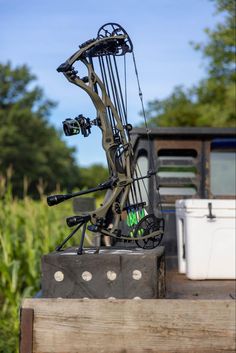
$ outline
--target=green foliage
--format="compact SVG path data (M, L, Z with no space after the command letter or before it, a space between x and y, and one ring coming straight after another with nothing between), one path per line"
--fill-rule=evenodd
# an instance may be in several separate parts
M108 170L101 165L99 164L94 164L89 167L85 168L81 168L80 172L80 176L81 180L80 181L82 185L86 185L87 188L92 188L105 181L108 179Z
M236 119L235 102L235 81L236 77L235 70L235 0L214 0L218 12L224 13L224 18L223 23L217 24L214 30L205 29L209 39L204 44L195 44L195 49L202 51L203 55L207 60L207 77L198 84L190 89L185 89L182 87L176 87L169 97L163 100L155 100L149 103L147 109L147 115L151 125L166 126L201 126L224 127L234 127Z
M187 90L178 85L170 96L163 100L155 100L149 103L147 109L147 115L149 118L149 123L154 126L156 125L161 126L188 126L190 121L192 126L197 126L197 122L199 117L199 114L196 107L196 103L193 103L193 95L191 91Z
M18 353L19 309L21 301L24 297L30 297L35 296L40 289L41 258L43 254L47 254L55 249L57 245L61 243L70 232L65 222L65 218L74 214L71 201L66 202L54 207L48 207L46 201L46 197L43 193L43 185L38 184L39 200L35 200L26 195L27 184L25 179L24 198L18 199L12 196L12 186L10 180L12 171L8 170L8 175L6 179L0 175L0 280L0 353ZM78 245L80 240L80 233L74 236L68 243L67 246ZM99 193L97 200L98 206L102 201L102 197ZM88 246L87 239L84 246Z
M217 24L215 29L211 30L207 28L205 31L208 36L208 40L206 43L202 43L195 45L196 49L201 50L203 54L208 60L208 70L210 77L219 78L228 81L232 82L236 79L235 68L235 44L236 5L235 0L214 0L216 8L216 12L224 14L224 22Z
M74 159L74 149L69 147L62 141L60 133L48 123L48 117L55 103L45 98L42 89L36 86L32 86L35 80L35 76L31 74L29 69L25 65L14 68L8 63L4 65L0 63L0 168L1 172L6 171L9 166L13 167L14 173L12 179L14 193L21 195L22 186L20 183L26 175L29 181L29 193L35 195L37 192L36 187L40 178L47 180L45 187L47 192L54 190L59 183L62 188L71 188L78 186L79 172Z
M71 206L67 203L50 209L45 202L46 197L41 196L41 200L36 201L26 196L20 200L14 199L12 195L11 184L7 186L6 179L2 178L0 180L0 289L0 353L13 353L17 352L18 339L19 311L20 300L24 297L30 297L35 295L40 288L40 267L41 255L49 252L53 250L59 242L63 240L68 233L68 229L65 223L65 217L72 214ZM78 237L75 242L78 243Z

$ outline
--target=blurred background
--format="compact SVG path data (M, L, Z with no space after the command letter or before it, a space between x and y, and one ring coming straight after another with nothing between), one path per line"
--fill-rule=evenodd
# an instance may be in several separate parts
M235 127L235 0L147 0L143 2L124 0L114 3L106 0L85 2L73 0L69 2L59 1L0 0L0 210L0 352L17 352L18 312L21 297L34 295L40 287L40 255L51 251L68 232L63 217L72 211L70 202L49 210L45 202L45 195L57 191L74 191L96 186L108 178L105 155L101 145L101 133L95 127L87 140L80 135L69 138L64 137L61 129L63 120L82 114L91 118L95 118L95 110L86 94L66 81L64 77L56 72L56 68L78 49L79 44L95 36L99 27L108 22L116 22L125 28L133 41L149 126L188 126ZM134 127L143 125L137 85L134 79L134 69L130 60L128 64L128 120ZM101 202L102 194L96 201Z

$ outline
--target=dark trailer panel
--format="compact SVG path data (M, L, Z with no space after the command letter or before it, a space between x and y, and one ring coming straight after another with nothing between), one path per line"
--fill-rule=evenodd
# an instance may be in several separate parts
M189 198L200 198L211 199L216 198L231 199L235 198L235 167L236 145L236 131L232 128L195 128L191 127L175 128L151 128L149 134L149 141L145 128L135 128L131 131L134 146L136 162L138 163L142 173L144 175L150 167L151 161L154 161L154 167L157 172L157 180L159 187L159 192L156 186L153 177L146 181L146 185L149 195L153 202L157 211L160 200L162 204L163 212L166 223L166 230L163 243L166 247L166 254L170 258L176 259L177 253L175 202L178 199Z

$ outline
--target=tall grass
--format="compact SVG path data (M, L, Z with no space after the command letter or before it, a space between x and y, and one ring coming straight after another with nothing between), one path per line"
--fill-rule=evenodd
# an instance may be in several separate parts
M39 185L40 200L36 201L26 195L21 201L13 197L10 183L5 179L0 177L0 353L14 353L18 351L19 308L22 298L34 296L40 288L40 271L41 256L55 249L56 245L60 243L69 232L65 222L65 217L73 214L71 205L69 202L50 208L46 205L46 196L43 195L43 186Z

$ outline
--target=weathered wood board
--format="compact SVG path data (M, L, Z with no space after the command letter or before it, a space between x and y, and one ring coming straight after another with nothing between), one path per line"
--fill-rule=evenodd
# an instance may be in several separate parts
M155 300L100 300L94 299L88 300L84 299L25 299L22 304L22 308L30 308L34 310L33 334L33 353L120 353L183 352L200 353L235 352L235 300L167 300L163 299ZM29 333L22 331L20 339L24 340ZM27 353L22 351L19 353Z

